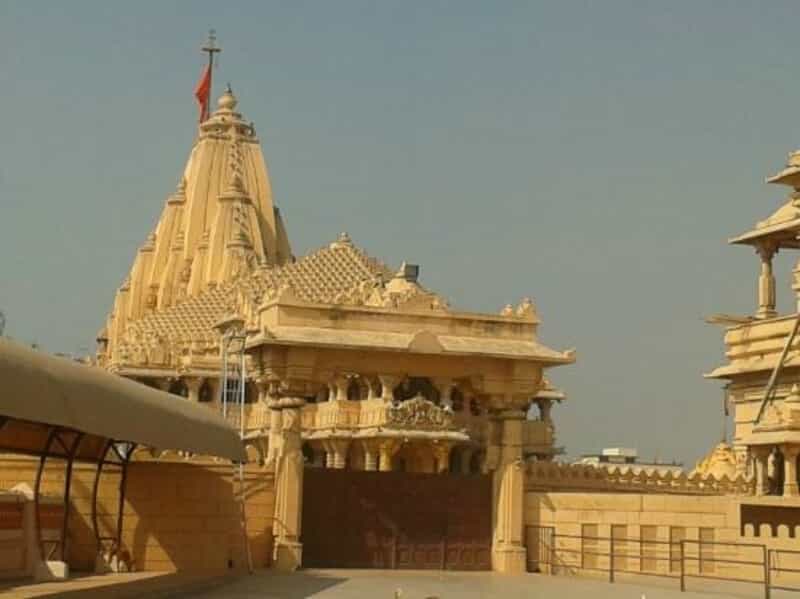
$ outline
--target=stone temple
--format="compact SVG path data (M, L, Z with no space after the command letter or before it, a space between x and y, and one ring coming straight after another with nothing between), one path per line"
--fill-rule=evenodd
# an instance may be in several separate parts
M481 474L508 467L511 485L518 459L550 460L558 453L550 407L564 395L548 386L542 374L546 368L574 362L574 353L553 350L537 340L538 315L530 298L505 307L494 315L455 310L446 299L419 283L419 266L405 263L391 268L360 249L345 232L323 247L299 259L294 256L281 214L273 201L268 172L253 124L244 119L230 88L219 99L217 109L201 126L176 191L168 197L157 225L139 249L127 278L118 290L107 323L98 336L98 362L111 371L222 411L225 397L244 395L244 409L230 408L228 415L244 432L254 456L269 464L276 458L287 413L295 411L304 464L326 469L414 473ZM239 379L221 381L223 348L228 335L235 333L246 345L244 390ZM520 538L511 537L504 558L519 560ZM489 546L468 558L489 563ZM487 524L493 508L488 500L484 508Z

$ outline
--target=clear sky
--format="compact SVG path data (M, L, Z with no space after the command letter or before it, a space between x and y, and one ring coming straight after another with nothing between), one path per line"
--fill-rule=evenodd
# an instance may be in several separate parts
M284 216L296 255L304 254L347 230L356 242L393 266L404 260L421 263L421 280L462 308L491 311L531 294L543 319L540 338L555 348L578 348L578 364L551 371L550 377L569 394L568 403L554 411L560 440L572 454L618 445L637 447L642 455L693 461L720 439L722 386L701 376L722 361L721 331L701 320L711 312L748 313L754 310L758 260L752 251L725 242L774 210L786 191L762 184L798 145L797 3L716 1L380 2L12 2L0 0L0 308L8 318L7 334L54 351L87 353L139 245L149 233L188 156L197 114L191 94L204 60L198 48L213 26L223 47L215 88L230 80L246 117L255 121L269 163L275 198ZM794 258L778 256L780 309L792 306L788 273Z

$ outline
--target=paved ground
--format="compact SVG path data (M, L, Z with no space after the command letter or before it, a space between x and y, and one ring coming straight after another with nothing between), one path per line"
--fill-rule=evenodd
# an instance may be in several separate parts
M529 574L515 577L486 573L413 572L407 571L309 570L287 575L266 571L235 581L207 592L193 592L189 596L199 599L302 599L309 597L324 599L448 599L483 599L487 598L522 599L714 599L738 597L750 598L763 597L763 589L755 585L741 585L737 588L724 589L712 586L705 582L693 582L695 589L682 594L674 580L654 580L644 586L640 583L619 582L613 585L603 581ZM773 599L787 598L792 595L773 592Z
M59 583L32 584L28 581L6 581L0 584L0 598L56 597L88 599L143 599L191 598L204 599L346 599L483 599L498 597L504 599L758 599L764 596L763 589L757 585L739 585L724 587L710 581L689 581L689 592L680 593L676 581L651 578L635 582L621 581L613 585L604 581L530 574L512 577L488 573L467 573L358 570L309 570L291 574L281 574L266 570L250 576L230 577L148 573L86 576ZM773 591L771 599L798 599L799 595Z

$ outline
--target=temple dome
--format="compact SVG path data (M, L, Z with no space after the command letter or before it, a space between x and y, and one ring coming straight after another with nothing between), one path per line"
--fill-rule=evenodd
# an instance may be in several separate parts
M692 474L710 475L718 479L724 475L730 480L736 479L737 473L736 458L732 448L729 444L723 441L716 446L702 459L697 464Z

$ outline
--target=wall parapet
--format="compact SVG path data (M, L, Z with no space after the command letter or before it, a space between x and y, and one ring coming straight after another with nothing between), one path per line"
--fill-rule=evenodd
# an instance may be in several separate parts
M526 490L534 490L620 492L714 495L753 495L755 489L754 480L741 476L731 479L724 475L718 478L712 475L695 473L690 475L683 473L677 474L652 468L613 467L609 468L578 464L565 464L554 462L528 462L526 470Z

